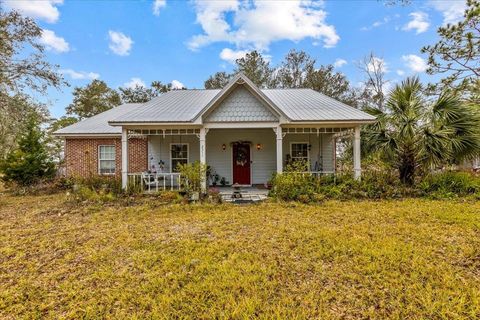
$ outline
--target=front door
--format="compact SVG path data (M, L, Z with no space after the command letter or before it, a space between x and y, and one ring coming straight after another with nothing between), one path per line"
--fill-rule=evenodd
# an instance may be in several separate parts
M251 166L250 157L250 145L246 143L234 143L233 146L233 183L244 185L251 185L250 176L250 170Z

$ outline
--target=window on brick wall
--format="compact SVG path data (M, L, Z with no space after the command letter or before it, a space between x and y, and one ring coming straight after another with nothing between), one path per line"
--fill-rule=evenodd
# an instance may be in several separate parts
M171 144L171 172L177 172L178 170L178 164L184 164L188 163L188 144L184 143L175 143Z
M115 146L111 145L103 145L99 146L99 173L102 174L115 174L115 169L116 165L115 158Z

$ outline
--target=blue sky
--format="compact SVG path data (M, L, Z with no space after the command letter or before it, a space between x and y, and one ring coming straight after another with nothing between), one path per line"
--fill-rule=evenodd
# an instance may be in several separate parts
M59 91L50 89L46 97L35 96L49 104L52 115L56 117L64 115L66 106L72 101L72 87L85 85L94 78L104 80L112 88L139 83L149 84L153 80L182 84L188 88L203 88L203 82L216 71L232 71L232 61L249 50L256 49L268 57L273 65L277 64L290 49L304 50L317 59L317 64L336 64L337 71L344 73L354 85L360 85L362 76L356 65L366 55L373 51L386 65L386 77L394 84L409 75L418 74L425 82L436 80L425 74L425 57L420 52L421 46L437 42L436 29L443 24L456 21L461 18L465 4L464 0L432 1L415 1L407 6L386 6L380 1L254 1L250 0L214 1L72 1L52 0L38 1L4 0L6 8L14 8L35 19L44 30L41 41L47 46L47 58L51 63L58 64L70 86Z

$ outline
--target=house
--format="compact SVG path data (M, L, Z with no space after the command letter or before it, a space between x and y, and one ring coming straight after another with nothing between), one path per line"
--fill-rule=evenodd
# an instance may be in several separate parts
M131 177L140 176L146 172L155 176L155 184L174 185L177 164L199 161L208 165L220 177L229 184L250 185L265 184L275 172L281 173L287 162L305 159L309 164L309 171L316 174L335 173L335 141L340 136L348 134L353 135L355 177L359 178L361 173L360 160L360 126L374 121L375 117L310 89L259 89L243 74L238 74L221 90L181 90L171 91L142 104L125 104L57 131L56 135L64 138L66 171L67 176L85 176L93 174L122 176L122 186L126 188Z

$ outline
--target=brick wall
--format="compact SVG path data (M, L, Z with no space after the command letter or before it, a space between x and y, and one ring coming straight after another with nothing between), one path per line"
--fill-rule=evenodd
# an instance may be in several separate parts
M111 145L115 146L116 155L115 160L116 164L115 175L121 176L121 138L67 138L65 141L65 164L67 176L75 176L86 177L99 174L98 167L98 151L100 145ZM146 139L137 139L133 138L129 140L129 172L141 172L147 170L148 164L148 143Z

